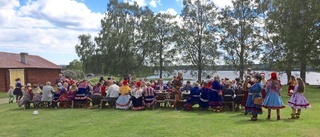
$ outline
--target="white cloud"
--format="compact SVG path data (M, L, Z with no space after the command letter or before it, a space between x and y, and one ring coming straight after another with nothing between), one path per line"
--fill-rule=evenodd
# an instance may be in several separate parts
M140 7L144 6L147 6L147 4L146 0L124 0L124 2L129 2L127 3L133 4L135 1Z
M149 2L149 6L150 5L153 7L157 7L157 5L161 5L161 0L152 0Z
M28 52L32 54L42 55L44 58L53 59L49 61L59 64L66 64L76 58L77 58L74 47L79 43L77 37L81 34L85 34L89 33L93 36L98 34L96 33L101 29L100 22L104 15L100 13L93 12L89 9L83 3L72 0L29 0L26 5L20 7L19 0L0 0L0 51L11 52Z
M212 0L217 7L219 8L223 8L227 6L232 6L232 0Z

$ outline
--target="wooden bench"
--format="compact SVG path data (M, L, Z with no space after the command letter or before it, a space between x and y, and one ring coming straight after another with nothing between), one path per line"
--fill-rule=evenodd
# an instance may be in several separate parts
M223 101L222 103L224 104L224 107L226 107L226 104L231 104L232 106L232 112L235 112L235 105L234 101L227 102Z

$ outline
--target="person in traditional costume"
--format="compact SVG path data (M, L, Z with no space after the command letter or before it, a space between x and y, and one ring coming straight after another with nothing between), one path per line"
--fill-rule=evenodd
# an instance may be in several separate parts
M59 98L61 94L60 93L61 87L62 89L62 85L63 84L59 83L57 84L57 88L53 95L53 98L52 103L51 103L53 108L57 108L58 106Z
M83 80L78 86L78 90L75 97L74 101L77 103L81 103L79 104L83 105L83 108L88 108L90 105L91 100L86 94L86 90L88 86L88 84L87 80Z
M273 109L275 109L277 112L277 120L281 120L280 115L280 109L285 108L284 103L283 105L282 99L280 95L280 93L282 89L281 81L279 80L278 79L277 74L276 72L272 72L271 75L271 77L266 84L266 91L267 95L265 99L264 98L263 107L269 110L268 111L267 119L270 119L271 111Z
M192 82L188 81L187 81L186 85L182 88L182 92L184 92L189 93L193 87L192 87L190 83ZM183 96L183 99L185 99L189 96L187 94L183 94L182 98Z
M14 95L16 95L16 101L17 103L20 99L21 101L21 99L23 95L22 88L23 87L20 81L20 78L15 79L16 83L15 84L15 88L13 92Z
M252 76L251 75L247 75L245 80L242 86L243 90L245 93L243 97L242 104L240 104L244 107L245 107L248 96L249 91L248 90L249 88L247 87L251 87L254 83L252 81ZM247 115L246 111L245 114L246 115Z
M210 96L209 101L209 107L210 105L213 109L213 111L220 112L222 109L223 104L222 103L222 94L223 88L219 81L220 77L218 76L214 76L214 80L211 84L211 82L208 82L209 86L211 86L211 92L209 92Z
M232 86L232 83L230 81L226 81L225 85L226 84L224 89L222 93L223 101L226 102L232 102L234 101L235 93L234 89L230 86ZM225 105L226 105L230 108L228 109L233 109L232 107L232 103L226 103Z
M291 97L296 84L296 80L294 76L290 76L290 79L288 83L288 91L287 95L290 97Z
M266 97L266 93L267 94L265 89L266 87L267 80L265 78L265 73L261 72L260 75L262 78L261 82L263 87L262 92L262 97L263 99Z
M116 108L119 109L127 110L128 109L132 106L132 101L130 99L130 94L131 90L129 86L128 87L128 82L129 81L125 80L121 83L123 84L120 88L120 90L119 88L121 94L118 98L116 102Z
M208 110L209 106L210 93L213 92L211 88L211 85L207 83L209 82L203 82L204 86L202 86L202 88L200 90L200 97L199 106L201 107L203 111Z
M303 94L305 91L305 87L304 83L301 78L297 78L297 84L296 84L292 93L292 95L289 101L288 100L288 104L292 109L291 118L288 119L300 119L301 109L306 109L311 107L311 106Z
M95 105L98 105L99 108L101 101L102 98L103 100L102 90L104 89L104 85L101 83L103 82L99 83L95 86L95 87L93 91L92 101L92 105L91 109L93 109Z
M254 79L255 84L253 84L250 88L248 84L247 86L248 90L248 95L245 107L245 113L251 113L252 115L251 119L252 121L256 121L258 118L258 114L262 114L262 108L261 104L254 104L254 99L257 98L261 98L261 91L263 87L262 86L261 81L261 77L260 75L256 75L255 74Z
M189 93L187 100L186 99L185 110L190 111L192 110L192 106L196 104L199 104L200 98L200 92L199 83L195 82L193 85L193 87L190 91L190 95Z
M147 83L146 85L147 87L143 89L144 100L146 107L150 107L153 106L156 101L156 94L155 90L151 87L151 83Z
M70 85L66 82L64 82L63 85L63 87L61 87L60 92L59 103L59 107L66 108L67 108L70 103L68 102L69 100L67 93L68 91L68 85Z
M168 90L168 86L165 84L163 84L163 80L161 79L158 80L158 84L155 89L155 90L159 91L163 91L163 92Z
M41 102L42 94L42 90L37 86L39 85L34 84L33 87L33 91L32 89L33 93L33 97L32 101L34 102L34 106L37 107L38 107L40 102Z
M243 84L242 83L238 83L237 90L236 88L235 93L236 95L234 99L235 105L236 110L239 110L241 106L241 105L245 92L242 87Z
M178 76L176 77L174 77L173 86L172 92L174 95L174 100L175 98L174 103L174 110L177 111L178 109L179 104L179 100L183 99L182 98L181 93L181 87L183 86L182 83L182 79ZM180 73L179 74L180 76Z
M133 90L131 96L132 94L132 102L133 106L132 109L135 110L142 110L144 109L144 105L143 90L141 88L141 82L137 82L136 84L136 88Z

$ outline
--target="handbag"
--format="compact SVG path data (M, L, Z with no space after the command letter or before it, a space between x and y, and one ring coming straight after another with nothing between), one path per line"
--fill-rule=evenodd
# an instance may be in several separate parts
M254 104L257 105L262 105L264 100L263 98L254 98Z

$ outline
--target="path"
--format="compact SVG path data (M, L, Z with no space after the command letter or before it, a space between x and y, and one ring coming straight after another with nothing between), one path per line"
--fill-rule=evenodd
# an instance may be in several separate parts
M8 103L8 98L2 98L4 99L0 99L0 104L3 104Z

